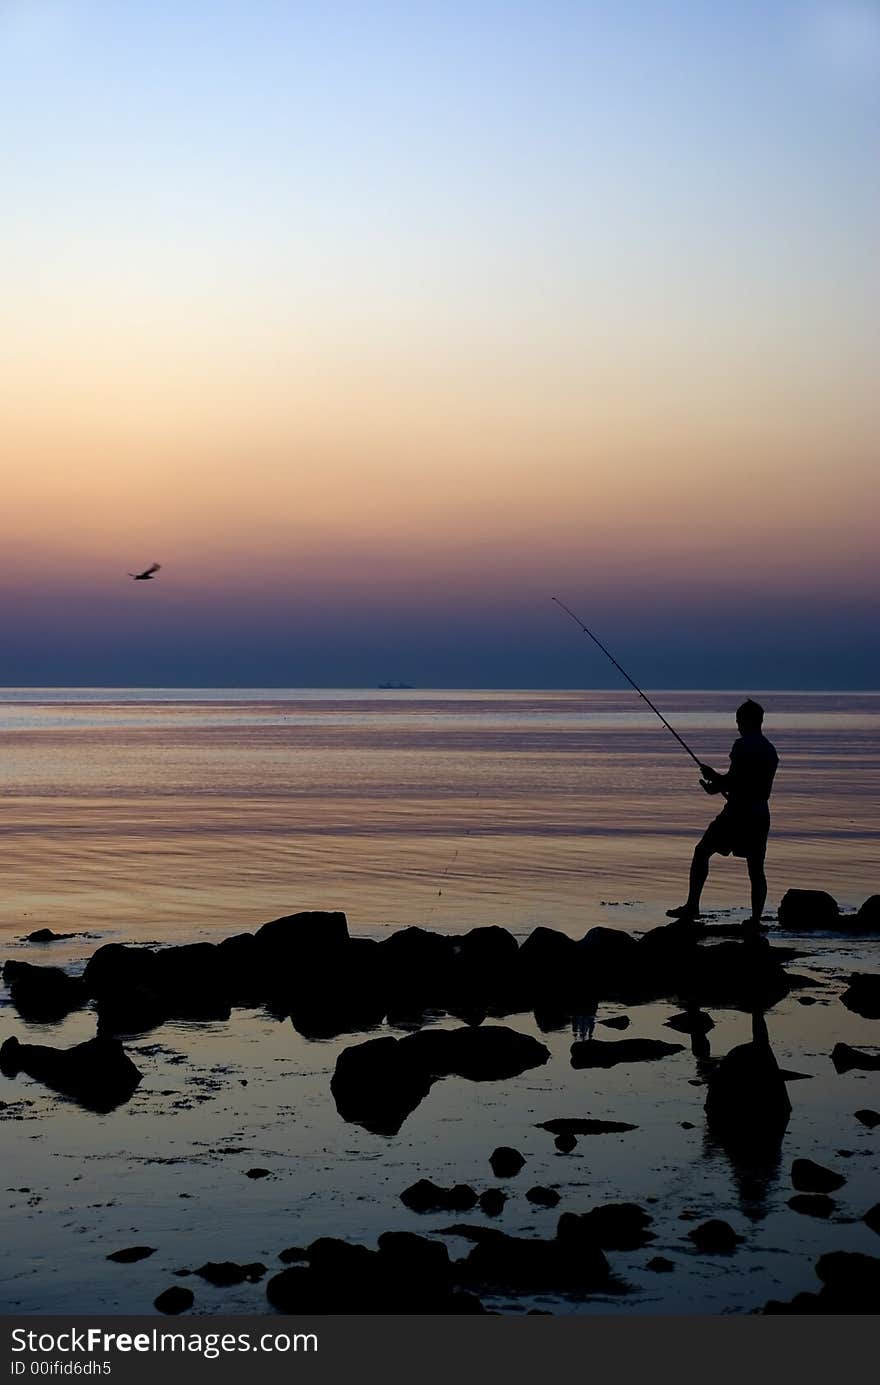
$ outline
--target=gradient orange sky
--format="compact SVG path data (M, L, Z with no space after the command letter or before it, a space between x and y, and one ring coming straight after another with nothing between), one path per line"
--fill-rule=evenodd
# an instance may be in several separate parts
M766 686L809 678L810 657L833 661L820 685L876 686L876 576L878 115L880 12L874 4L669 4L493 4L353 5L199 4L12 3L0 10L0 124L6 132L2 370L3 470L1 614L8 682L369 682L384 676L484 683L605 682L606 670L577 667L545 598L557 589L638 644L650 669L669 638L698 683L701 649L719 650L713 610L748 634L748 609L761 593L760 637L740 655ZM498 619L521 634L520 660L478 631ZM162 577L144 591L124 574L158 558Z

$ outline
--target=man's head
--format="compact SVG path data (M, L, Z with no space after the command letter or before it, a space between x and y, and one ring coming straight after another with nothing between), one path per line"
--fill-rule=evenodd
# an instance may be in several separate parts
M736 720L738 728L742 734L761 731L764 713L762 706L752 699L748 699L739 706L736 713Z

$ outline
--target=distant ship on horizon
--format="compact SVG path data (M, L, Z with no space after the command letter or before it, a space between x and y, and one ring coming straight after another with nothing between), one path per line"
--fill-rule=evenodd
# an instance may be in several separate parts
M377 684L379 690L412 690L413 685L402 682L389 681Z

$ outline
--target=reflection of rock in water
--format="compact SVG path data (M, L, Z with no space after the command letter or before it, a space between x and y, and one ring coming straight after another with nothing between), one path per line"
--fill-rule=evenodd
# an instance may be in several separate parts
M714 1146L721 1148L729 1160L743 1213L753 1220L765 1216L769 1189L779 1176L782 1142L792 1110L784 1079L771 1049L766 1023L762 1014L755 1012L752 1016L752 1041L735 1047L718 1062L708 1079L705 1107L707 1122L707 1151Z

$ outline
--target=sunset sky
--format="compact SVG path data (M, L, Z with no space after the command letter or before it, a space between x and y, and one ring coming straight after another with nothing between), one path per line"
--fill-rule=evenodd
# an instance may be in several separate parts
M322 685L402 679L424 686L616 686L616 677L548 601L558 591L651 687L880 688L878 571L880 0L210 0L0 0L0 171L2 175L0 394L3 494L0 509L0 683ZM157 581L134 585L125 574L159 560Z

